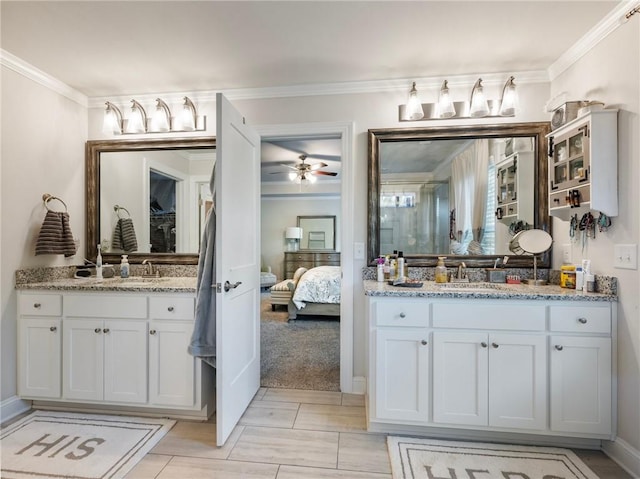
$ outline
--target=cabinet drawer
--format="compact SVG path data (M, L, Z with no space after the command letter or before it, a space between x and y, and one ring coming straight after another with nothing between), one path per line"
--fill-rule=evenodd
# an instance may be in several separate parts
M480 304L476 302L469 302L465 303L433 303L433 328L476 329L480 328L501 330L544 331L546 323L546 305L514 303L500 304Z
M289 253L287 254L286 255L286 261L291 262L305 262L303 261L313 262L315 256L311 253Z
M317 254L316 255L316 262L320 264L327 264L331 263L338 264L340 263L340 253L319 253Z
M550 318L550 330L556 332L574 332L610 334L611 330L611 315L609 306L550 306L549 316Z
M195 299L192 297L151 297L149 302L150 310L150 317L153 319L173 319L194 320L194 307Z
M62 316L62 296L57 294L37 294L21 293L19 296L19 310L21 315L36 316Z
M408 301L383 301L377 302L375 307L376 315L376 324L379 326L411 326L428 327L430 316L430 303L423 300L414 302Z
M143 296L107 295L108 294L94 295L83 295L70 295L65 297L65 316L69 317L92 318L122 318L147 319L147 297Z

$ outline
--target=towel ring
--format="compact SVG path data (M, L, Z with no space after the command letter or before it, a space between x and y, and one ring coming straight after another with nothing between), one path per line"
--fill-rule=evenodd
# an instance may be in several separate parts
M66 203L61 199L57 197L47 193L44 193L42 197L45 207L48 211L55 211L51 209L50 209L48 205L49 201L56 200L63 204L66 212L68 211Z
M121 219L123 218L120 215L120 211L123 210L127 213L129 218L131 217L130 212L125 208L118 205L114 205L114 211L115 211L118 218Z

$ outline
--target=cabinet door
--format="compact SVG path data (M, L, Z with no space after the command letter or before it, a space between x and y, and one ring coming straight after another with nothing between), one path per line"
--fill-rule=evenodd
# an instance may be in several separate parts
M475 425L488 425L488 335L484 333L462 333L434 332L433 337L433 420L437 423Z
M132 320L105 320L103 329L104 349L104 401L135 403L147 403L147 322Z
M18 385L18 392L20 396L46 398L59 398L61 393L61 363L62 331L60 319L43 319L21 318L19 322Z
M97 320L65 319L63 326L63 349L65 353L63 357L63 395L65 399L103 400L103 321Z
M428 330L415 328L403 330L385 329L378 329L375 334L376 341L375 402L375 414L378 419L394 419L418 422L428 422L429 394L428 387L429 383L428 370L429 372Z
M546 335L491 334L489 338L489 426L542 430L546 428L546 404L547 398L546 377Z
M584 433L611 434L611 340L607 338L568 336L554 336L551 338L550 365L551 429L554 431Z
M195 358L188 354L187 350L193 328L193 322L180 321L151 321L149 331L149 369L150 403L157 405L185 406L192 406L195 401Z

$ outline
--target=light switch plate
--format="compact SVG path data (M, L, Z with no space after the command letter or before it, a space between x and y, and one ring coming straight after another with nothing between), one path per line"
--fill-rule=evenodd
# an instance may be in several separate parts
M563 244L563 262L566 263L572 263L571 246L570 244Z
M614 268L625 269L630 269L637 270L637 244L616 244L614 247L614 255L613 264Z
M363 243L358 242L354 243L354 259L357 260L364 260L365 258L364 247L364 243Z

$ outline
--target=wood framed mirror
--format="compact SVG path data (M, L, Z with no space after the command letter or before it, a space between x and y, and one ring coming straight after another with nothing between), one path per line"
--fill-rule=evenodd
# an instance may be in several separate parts
M297 216L297 226L302 228L302 237L300 240L300 250L305 251L335 251L336 243L335 237L336 229L336 216Z
M197 264L201 233L207 209L212 203L209 184L215 158L216 137L190 137L184 138L96 140L87 142L85 150L86 200L86 258L94 262L97 254L97 244L101 245L103 261L113 264L119 264L121 254L128 254L130 263L140 263L145 259L157 264ZM123 250L115 239L117 223L123 218L131 218L136 244L135 250Z
M551 233L551 222L548 213L548 175L546 135L551 131L548 122L452 126L391 129L370 129L368 133L368 265L374 265L377 257L395 250L402 251L409 264L416 266L435 266L438 256L446 256L448 265L456 265L463 261L470 267L492 267L497 259L509 256L508 267L533 267L532 256L515 256L507 248L512 236L522 229L538 228ZM538 257L538 267L550 267L551 253L547 252Z

